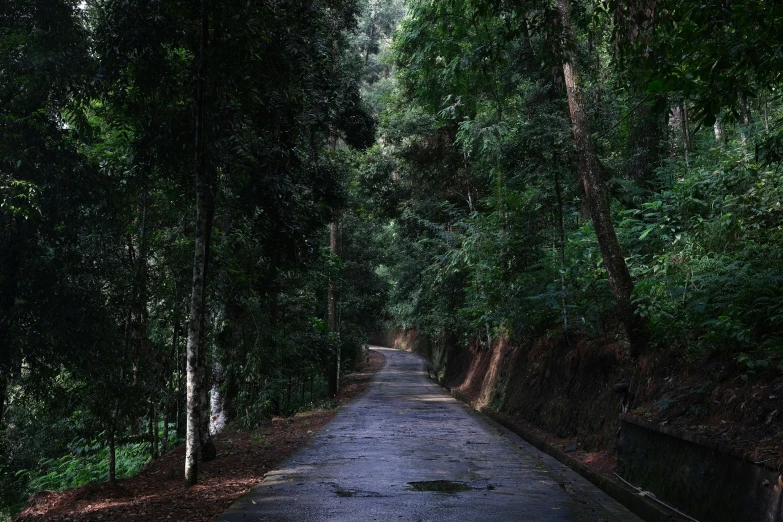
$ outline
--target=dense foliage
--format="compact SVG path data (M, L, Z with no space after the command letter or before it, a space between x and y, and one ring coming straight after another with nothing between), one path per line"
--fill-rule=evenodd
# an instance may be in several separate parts
M775 156L780 113L778 65L773 49L781 42L764 7L753 4L658 2L570 2L571 35L554 4L543 2L414 2L396 37L397 84L382 116L380 151L373 152L376 167L396 172L400 178L383 203L394 242L386 265L394 287L389 309L398 325L420 328L434 340L451 346L490 342L498 336L574 335L626 342L578 172L582 154L572 136L572 115L560 64L570 60L581 67L583 109L588 115L595 155L611 202L611 215L634 286L631 300L648 338L647 349L662 350L690 358L720 354L750 367L779 365L783 357L782 243L781 170Z
M211 207L202 336L199 352L202 435L218 432L226 422L250 426L271 415L285 415L326 399L327 363L339 353L348 369L382 318L386 284L373 272L382 252L369 240L377 226L347 206L359 197L355 184L359 151L375 141L375 118L360 96L367 75L378 77L378 33L362 40L362 32L379 13L355 1L220 3L161 2L13 0L0 5L0 385L2 430L0 436L0 512L17 509L30 492L129 476L149 459L182 441L186 426L185 362L196 218L193 180L198 130L208 178ZM335 332L325 329L328 281L337 282L339 319ZM344 213L337 256L329 254L327 223ZM204 119L199 119L197 88L200 57L204 65ZM208 15L206 55L198 45L203 14Z
M783 159L779 7L751 2L422 0L233 1L5 0L0 8L0 514L13 512L31 491L126 476L185 437L187 367L197 365L201 441L229 422L243 427L326 400L334 368L348 368L372 333L387 327L417 328L437 344L459 346L544 335L601 339L639 355L655 349L687 362L714 355L735 361L750 376L761 368L783 370ZM200 242L204 241L204 296L193 300ZM189 340L198 360L186 361Z

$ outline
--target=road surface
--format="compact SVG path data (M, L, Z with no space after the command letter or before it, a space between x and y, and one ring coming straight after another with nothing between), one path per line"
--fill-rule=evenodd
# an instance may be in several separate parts
M382 352L386 359L385 366L375 377L365 392L350 403L305 446L215 520L225 522L272 521L406 521L641 521L637 517L571 470L533 447L512 433L463 405L428 378L425 361L417 355L387 348L373 348Z

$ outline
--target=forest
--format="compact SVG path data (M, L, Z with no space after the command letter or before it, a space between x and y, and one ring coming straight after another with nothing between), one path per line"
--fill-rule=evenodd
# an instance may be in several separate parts
M214 457L212 438L228 425L240 428L330 402L373 334L395 328L420 332L434 343L457 348L546 337L618 345L632 362L653 355L680 368L695 368L715 358L730 364L744 383L780 379L783 361L783 5L749 0L406 0L4 0L0 5L0 520L11 519L34 492L127 478L176 445L185 444L184 480L196 484L199 463Z

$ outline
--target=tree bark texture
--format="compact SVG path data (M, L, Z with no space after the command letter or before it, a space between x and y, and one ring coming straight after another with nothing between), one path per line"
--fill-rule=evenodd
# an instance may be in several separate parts
M232 403L235 402L238 391L236 372L235 368L242 365L240 361L241 353L244 341L243 321L243 307L239 303L229 302L218 314L216 322L225 324L220 332L216 332L213 347L213 362L210 383L210 406L209 433L213 436L221 432L226 425L234 418ZM270 302L270 330L273 329L273 307Z
M206 266L208 251L209 219L211 199L206 158L204 151L204 138L206 95L206 59L208 24L208 0L201 0L201 11L197 89L196 96L197 114L195 151L196 177L196 223L193 272L186 355L186 373L187 385L185 472L185 485L191 486L197 483L198 473L198 452L200 444L199 432L201 416L200 405L199 350L203 348L203 330L202 325L205 300Z
M210 428L211 413L210 404L211 372L207 367L205 340L205 328L206 324L205 307L202 306L200 321L199 325L200 331L199 337L201 341L198 350L199 407L200 415L199 436L201 461L206 462L213 460L216 455L216 450L211 437ZM204 273L208 274L208 258L210 250L210 243L213 205L210 204L208 212L205 268Z
M722 133L722 129L720 120L716 118L716 119L713 125L714 137L715 135L715 141L719 144L721 143L723 134Z
M224 391L225 377L225 371L220 361L215 361L213 368L210 397L211 412L209 426L209 431L210 435L216 435L221 432L227 422L227 418L226 395Z
M571 51L566 51L563 65L563 70L569 105L573 133L579 160L579 171L583 185L588 208L593 222L599 247L607 273L610 286L616 300L618 316L626 331L631 345L632 354L637 355L646 345L646 337L644 333L644 325L639 317L635 315L635 307L630 298L634 287L612 222L609 202L601 175L589 129L589 124L583 104L576 58ZM575 39L571 24L569 0L557 0L557 7L567 43L572 43Z

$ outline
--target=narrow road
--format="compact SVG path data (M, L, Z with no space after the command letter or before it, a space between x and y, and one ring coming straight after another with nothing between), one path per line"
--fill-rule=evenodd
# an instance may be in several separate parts
M386 363L365 392L346 407L304 448L297 452L215 520L227 522L254 521L453 521L640 521L637 517L571 470L528 444L512 433L471 410L453 398L428 378L424 360L415 354L375 347L385 355Z

